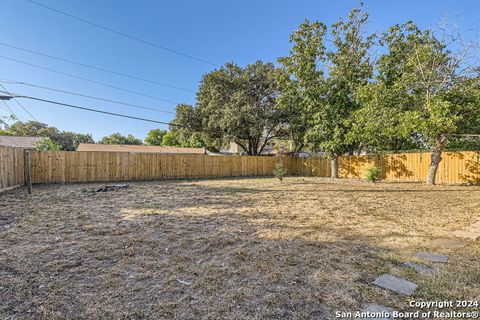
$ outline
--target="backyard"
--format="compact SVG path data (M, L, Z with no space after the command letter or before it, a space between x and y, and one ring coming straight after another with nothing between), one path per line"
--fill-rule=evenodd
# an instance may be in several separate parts
M0 318L25 319L74 319L95 318L116 319L171 318L186 319L335 318L335 311L359 311L367 304L377 303L399 310L419 310L408 306L410 300L480 300L480 242L462 240L465 246L452 248L435 247L433 240L453 237L452 233L476 222L479 216L480 186L428 186L416 183L369 182L340 179L287 177L283 183L271 178L258 178L140 182L129 183L129 188L106 192L94 192L101 184L38 185L31 196L23 188L0 194ZM427 277L401 265L407 261L416 261L415 254L420 250L449 255L448 263L434 266L436 273ZM372 281L384 272L413 281L420 285L411 298L372 285Z

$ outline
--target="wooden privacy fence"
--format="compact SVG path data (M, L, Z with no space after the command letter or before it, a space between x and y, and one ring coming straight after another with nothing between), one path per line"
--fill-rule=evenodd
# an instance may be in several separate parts
M375 165L382 168L382 178L388 181L405 181L418 182L426 180L430 161L431 153L426 152L422 153L413 153L391 154L356 156L341 156L339 159L339 178L364 178L367 169ZM476 184L480 184L480 151L465 151L461 152L444 152L437 172L436 179L436 183L454 184L467 183ZM305 159L294 159L291 173L301 175L326 177L330 177L330 160L323 158L314 157Z
M25 180L24 151L23 149L1 146L0 147L0 191L24 184Z
M147 180L186 178L261 176L271 176L275 165L276 157L186 155L172 154L97 152L29 151L30 173L32 183L56 183ZM394 181L425 181L430 160L430 153L405 153L401 154L387 154L375 156L343 156L339 158L339 176L343 178L364 178L366 169L374 165L381 166L384 179ZM480 151L470 151L466 152L445 152L437 173L437 182L450 184L465 183L480 184ZM28 178L23 149L0 147L0 190L27 183ZM286 158L285 163L288 175L330 177L330 160L322 157L311 157L309 158Z
M306 158L290 158L290 164L287 168L288 174L304 176L331 177L331 172L330 159L323 157L310 157Z
M375 164L382 168L382 175L385 180L396 181L413 181L411 182L425 181L427 177L431 158L431 153L419 153L387 154L376 156L355 156L344 157L340 163L342 177L351 178L365 177L365 170ZM464 152L444 152L436 176L436 183L454 184L467 183L476 184L480 183L480 151L466 151Z
M149 180L164 179L187 178L227 177L246 176L271 176L274 168L276 159L272 157L234 156L183 155L177 154L131 153L103 152L73 152L51 151L31 151L31 171L32 183L54 183L77 182L106 181Z

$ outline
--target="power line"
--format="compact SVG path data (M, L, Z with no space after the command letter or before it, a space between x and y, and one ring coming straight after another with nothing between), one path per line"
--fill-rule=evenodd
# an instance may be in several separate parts
M6 102L7 101L1 100L4 104L8 112L10 112L11 116L16 120L20 120L24 121L24 119L19 117L8 105Z
M34 97L30 96L20 95L11 96L13 99L22 98L34 100L43 102L72 108L93 112L109 115L142 121L155 123L168 125L173 126L181 126L176 124L144 118L126 115L90 108L65 103L51 100Z
M30 66L49 71L55 73L67 76L84 81L88 82L93 83L107 87L122 91L137 95L142 96L172 104L179 104L177 102L146 94L128 89L123 88L112 85L102 82L90 79L64 72L31 63L24 61L5 56L0 56L0 58L16 62L22 64Z
M168 84L161 82L127 74L121 72L115 71L100 67L94 66L87 64L67 59L54 56L36 51L15 46L3 43L0 42L0 45L26 52L49 58L68 63L108 73L128 78L154 84L171 88L188 92L195 92L195 91L185 88Z
M204 59L197 57L172 49L160 45L125 33L99 24L71 14L46 5L33 0L26 0L36 5L57 13L90 25L120 36L151 46L171 53L191 59L200 62L210 65L218 67L219 65Z
M175 114L175 112L168 111L160 109L134 104L124 102L100 97L83 94L70 91L59 89L28 83L16 81L5 79L0 79L0 83L7 83L23 85L31 87L43 89L72 95L83 97L106 102L113 103L121 105L129 106L142 109L155 111L164 113L169 114Z
M1 105L0 104L0 109L5 111L9 113L10 115L10 111L5 107ZM6 116L0 115L0 118L4 117ZM1 120L0 119L0 124L1 124ZM5 102L4 100L3 102Z
M30 113L21 103L15 100L14 100L16 104L20 106L28 115L30 115L31 118L36 121L40 121ZM11 94L4 85L0 83L0 85L7 93L7 94L11 95Z

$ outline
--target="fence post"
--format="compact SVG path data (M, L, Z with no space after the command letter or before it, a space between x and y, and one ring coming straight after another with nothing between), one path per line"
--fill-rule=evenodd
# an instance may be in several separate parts
M30 194L32 194L32 190L31 173L31 167L30 152L29 150L25 150L24 152L24 156L25 176L25 183L27 186L29 195Z

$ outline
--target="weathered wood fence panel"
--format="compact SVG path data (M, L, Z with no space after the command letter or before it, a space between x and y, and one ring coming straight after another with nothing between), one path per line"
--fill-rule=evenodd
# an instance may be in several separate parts
M9 188L17 186L24 184L25 180L24 153L23 149L0 146L0 191Z

